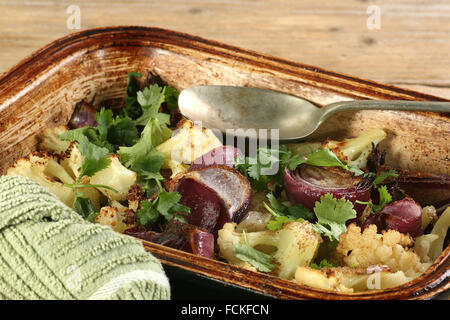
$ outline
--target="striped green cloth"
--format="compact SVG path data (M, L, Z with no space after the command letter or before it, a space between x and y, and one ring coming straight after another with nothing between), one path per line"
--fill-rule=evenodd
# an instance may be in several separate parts
M31 179L19 176L1 176L0 181L0 299L166 299L170 299L170 289L169 282L159 261L144 249L141 243L134 238L116 233L108 227L87 222L80 216L65 205L52 194Z

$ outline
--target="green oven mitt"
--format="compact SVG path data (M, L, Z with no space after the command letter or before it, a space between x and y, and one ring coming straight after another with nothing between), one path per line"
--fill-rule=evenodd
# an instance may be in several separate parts
M19 176L1 176L0 181L0 299L170 299L170 291L169 282L159 261L144 249L141 243L134 238L116 233L108 227L88 222L61 202L53 195L31 179Z

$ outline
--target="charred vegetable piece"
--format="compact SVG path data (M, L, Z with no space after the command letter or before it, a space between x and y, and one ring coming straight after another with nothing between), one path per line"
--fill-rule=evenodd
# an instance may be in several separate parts
M179 202L191 208L191 214L185 218L190 223L196 225L214 233L221 229L224 223L233 221L239 222L245 217L249 210L252 196L252 192L251 187L247 179L234 169L226 166L212 166L190 171L177 177L169 185L169 190L178 192L183 196Z
M129 229L124 232L126 234L176 249L195 254L203 257L210 258L214 258L214 236L206 230L198 227L175 220L172 220L165 226L163 231L160 233L153 231L147 231L138 227Z
M402 233L407 233L414 237L419 236L423 234L422 223L422 209L420 205L410 198L403 199L384 206L382 210L378 213L369 217L364 224L364 228L371 224L375 224L379 230L387 230L389 229L396 230Z
M70 120L68 124L71 129L81 128L87 126L93 127L98 126L95 117L96 111L94 107L90 104L84 100L77 104Z
M302 164L293 171L286 167L284 174L284 179L287 195L292 204L300 204L313 211L316 201L320 201L320 198L326 194L331 194L336 198L345 198L354 204L354 208L357 213L357 218L359 218L365 208L365 205L354 203L357 201L365 202L370 200L371 186L370 181L360 176L356 178L351 172L335 167L319 167ZM348 224L354 221L349 219Z
M227 220L224 210L223 201L215 191L202 183L187 177L181 179L178 183L175 190L181 194L182 196L180 203L191 208L191 214L186 217L186 221L189 223L205 229L211 232L219 229L219 220Z

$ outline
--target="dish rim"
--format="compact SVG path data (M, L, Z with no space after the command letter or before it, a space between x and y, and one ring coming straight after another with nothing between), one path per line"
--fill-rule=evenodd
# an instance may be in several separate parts
M171 48L178 47L195 51L200 51L230 59L237 59L244 63L288 74L302 80L315 80L323 84L326 89L347 95L354 98L365 98L443 101L450 101L444 98L365 79L267 55L180 32L159 28L136 26L113 26L90 29L67 35L48 44L22 60L0 76L0 111L14 103L14 97L21 93L39 79L39 75L61 59L68 53L90 48L89 44L100 44L100 40L113 41L126 41L130 43L149 42L155 47L169 50L167 44ZM312 288L297 284L268 275L257 273L219 261L203 258L182 251L143 241L144 247L157 256L165 263L198 273L210 278L280 298L336 299L427 299L450 288L450 283L445 281L450 278L450 247L449 245L426 272L417 278L401 286L389 289L358 293L346 294ZM250 274L254 278L260 278L262 287L233 278L227 282L225 277L230 272L243 276ZM438 116L450 119L450 115L425 112L430 117ZM192 261L203 262L203 267ZM210 269L208 274L205 266L218 269ZM216 278L210 273L217 270ZM30 71L34 76L30 78Z

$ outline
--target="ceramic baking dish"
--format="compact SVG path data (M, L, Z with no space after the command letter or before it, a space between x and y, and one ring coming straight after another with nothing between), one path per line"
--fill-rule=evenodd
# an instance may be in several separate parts
M179 89L198 84L222 84L268 88L300 96L321 105L343 100L364 99L443 100L433 96L342 74L249 51L186 34L156 28L136 27L110 27L83 31L57 40L38 51L18 64L0 77L0 170L2 175L14 160L36 149L37 136L43 128L67 123L76 103L86 98L97 106L104 104L114 107L123 103L127 73L136 70L144 74L151 70L169 84ZM184 276L197 279L199 287L204 284L221 288L232 288L262 297L272 297L290 299L427 299L449 288L449 276L450 246L446 249L431 267L421 276L403 286L386 290L351 294L342 294L309 288L263 274L253 272L218 261L203 258L152 243L144 242L146 249L160 258L177 281ZM424 171L450 174L449 158L450 120L449 115L421 112L377 111L353 111L336 114L324 124L312 139L321 139L329 136L337 139L357 135L370 128L379 127L385 128L390 134L380 147L388 149L387 164Z

